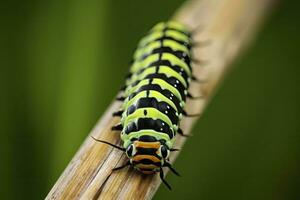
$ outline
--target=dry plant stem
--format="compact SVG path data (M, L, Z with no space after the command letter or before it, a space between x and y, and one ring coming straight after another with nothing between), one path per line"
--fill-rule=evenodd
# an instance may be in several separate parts
M268 8L272 7L273 0L195 0L193 1L188 1L178 12L173 19L182 22L188 26L193 30L201 27L202 31L196 32L194 36L194 41L198 42L210 40L210 44L204 47L194 47L193 54L196 59L208 60L208 62L205 66L197 65L193 66L195 76L202 80L207 80L204 84L194 83L191 86L191 93L195 95L201 95L205 98L198 100L188 100L186 110L192 113L202 113L213 93L224 75L228 70L231 62L241 52L242 48L249 40L257 28L267 12ZM161 183L158 175L143 175L129 168L112 173L112 169L125 163L127 159L122 151L113 148L105 144L95 142L90 136L92 135L97 138L117 144L120 144L119 133L109 129L120 120L112 117L112 113L120 108L121 103L117 102L113 102L104 115L99 121L89 135L56 183L46 198L47 199L151 199ZM181 123L181 127L185 133L190 133L191 129L197 118L185 118ZM185 137L177 136L176 141L175 148L181 148L186 139ZM179 152L173 152L171 156L172 163Z

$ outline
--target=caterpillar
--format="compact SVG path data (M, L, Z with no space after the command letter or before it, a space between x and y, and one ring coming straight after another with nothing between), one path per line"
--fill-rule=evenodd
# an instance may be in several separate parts
M191 49L193 48L192 33L184 25L174 21L158 23L140 40L133 55L133 60L124 86L121 90L123 91L123 96L117 99L123 101L122 108L112 115L121 117L121 122L113 127L112 130L121 131L121 139L124 143L122 148L108 142L96 139L95 140L111 145L125 152L128 158L128 162L124 165L113 169L118 170L130 165L144 174L152 174L158 172L163 183L170 189L170 185L165 181L164 176L163 167L167 167L178 176L179 174L168 161L170 152L178 150L173 147L176 133L185 136L179 127L180 121L184 116L189 116L184 109L187 98L195 98L188 91L190 82L197 79L193 76L191 64L192 60Z

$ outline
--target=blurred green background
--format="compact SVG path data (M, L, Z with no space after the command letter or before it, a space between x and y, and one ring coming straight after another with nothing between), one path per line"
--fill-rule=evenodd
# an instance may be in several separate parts
M1 20L0 45L1 50L0 85L1 90L0 107L0 199L40 199L44 198L83 140L114 97L128 69L128 62L139 38L156 22L168 19L183 0L147 1L131 0L127 1L91 0L47 0L43 1L31 0L1 1ZM240 59L234 63L235 67L229 75L193 131L194 136L189 139L177 160L175 166L184 177L167 176L173 188L171 193L162 186L154 199L182 199L281 200L300 199L300 145L299 104L300 100L299 87L300 64L299 53L300 42L299 17L299 0L281 1L261 30L256 40Z

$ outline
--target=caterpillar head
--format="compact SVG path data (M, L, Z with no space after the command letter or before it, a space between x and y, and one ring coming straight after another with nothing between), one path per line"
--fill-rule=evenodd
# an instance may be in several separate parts
M150 136L142 136L135 140L127 147L126 152L126 153L130 160L131 165L138 170L145 174L151 174L160 171L161 167L165 165L167 159L170 153L170 151L167 145L162 141L158 140L154 137Z

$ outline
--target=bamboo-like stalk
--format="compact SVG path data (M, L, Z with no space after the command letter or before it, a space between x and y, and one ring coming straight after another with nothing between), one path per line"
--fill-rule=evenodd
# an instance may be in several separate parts
M191 93L195 95L201 95L205 98L198 100L189 100L187 103L187 110L191 113L202 113L224 75L228 70L233 59L237 56L259 26L267 11L272 5L273 0L192 0L187 2L176 14L173 19L185 24L193 30L201 27L202 31L196 32L193 39L197 42L211 40L210 45L197 47L193 50L194 58L208 61L207 65L197 64L194 67L195 76L202 80L207 80L203 84L195 83L191 84ZM123 152L113 148L105 144L95 142L90 136L93 136L102 140L109 141L116 144L120 144L120 140L119 133L111 131L112 126L118 123L119 119L112 117L112 113L120 108L121 103L117 102L113 102L91 132L52 189L45 199L151 199L155 193L161 182L158 175L144 175L130 168L125 168L117 172L112 173L112 169L125 163L127 159ZM190 133L191 129L197 118L186 118L181 121L181 126L185 133ZM181 148L187 138L177 136L175 144L175 148ZM173 162L179 152L174 152L171 156L171 162Z

